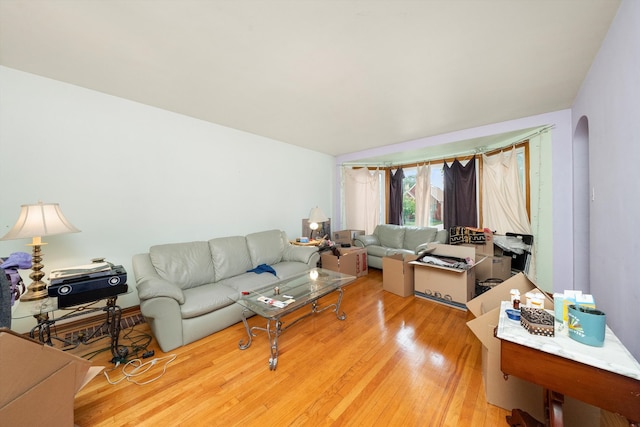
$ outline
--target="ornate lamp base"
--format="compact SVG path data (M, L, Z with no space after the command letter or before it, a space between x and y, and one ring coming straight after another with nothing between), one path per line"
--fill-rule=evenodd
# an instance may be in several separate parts
M28 276L32 279L32 283L27 288L27 292L20 297L20 301L30 301L48 298L47 284L41 280L45 274L41 271L44 266L41 262L42 260L41 245L47 244L40 241L40 238L34 238L34 243L28 245L33 247L32 254L32 273Z
M27 288L27 292L20 297L20 301L31 301L43 299L48 297L48 292L46 287L46 283L41 281L39 282L32 282Z

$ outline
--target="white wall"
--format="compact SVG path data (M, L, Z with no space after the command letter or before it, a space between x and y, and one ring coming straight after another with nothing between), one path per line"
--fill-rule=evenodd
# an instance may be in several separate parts
M147 251L150 245L243 234L275 228L284 229L292 239L301 235L301 218L307 218L311 208L317 205L329 214L332 210L334 158L320 153L74 86L0 66L0 236L4 235L17 220L21 205L41 201L59 203L63 212L82 233L48 237L44 249L44 270L88 263L91 258L102 256L125 267L129 274L129 286L134 285L131 259L134 254ZM26 240L0 241L0 257L18 251L31 252ZM122 307L138 304L137 293L118 299ZM28 270L21 275L29 283Z
M589 181L595 197L590 203L590 258L584 261L590 263L590 288L597 304L607 315L607 323L637 359L640 359L640 334L637 329L640 324L640 274L638 270L640 251L640 240L637 236L640 225L640 166L640 137L638 131L640 111L640 4L637 0L623 0L600 50L582 86L572 109L574 127L582 116L588 118Z
M573 281L573 266L571 182L571 176L566 171L571 169L571 114L569 109L530 117L473 128L359 152L337 157L336 161L337 173L341 164L391 153L423 148L532 128L552 125L553 127L548 133L532 138L531 149L531 187L540 191L531 201L531 220L536 249L536 276L532 278L541 289L551 292L564 288ZM338 212L340 208L340 201L337 197L334 203Z

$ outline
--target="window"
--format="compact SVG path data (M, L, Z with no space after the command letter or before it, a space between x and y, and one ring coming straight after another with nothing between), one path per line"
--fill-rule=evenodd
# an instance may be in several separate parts
M431 162L431 196L430 205L429 226L442 229L444 194L444 182L443 169L444 161L451 162L454 158L441 161L438 163ZM416 206L415 191L417 167L414 165L402 165L405 176L403 183L403 224L414 226L416 223ZM528 140L516 145L516 154L521 182L527 205L527 209L529 212L529 203L530 197L529 193L528 160ZM388 192L388 183L383 175L380 188L381 194L381 209L382 215L379 217L386 222L386 214L388 208L385 196ZM477 184L478 192L480 193L481 189L481 178L477 177L478 186ZM480 217L480 225L482 222L482 207L479 205L478 210ZM478 175L482 167L477 167ZM481 194L477 202L481 203ZM394 170L399 166L388 168ZM481 155L477 159L481 163Z
M431 184L431 198L430 203L429 226L443 229L442 221L443 195L444 194L443 187L443 171L442 164L431 164L431 174L430 178ZM416 200L415 195L416 175L417 167L403 168L405 176L403 183L403 225L415 225Z

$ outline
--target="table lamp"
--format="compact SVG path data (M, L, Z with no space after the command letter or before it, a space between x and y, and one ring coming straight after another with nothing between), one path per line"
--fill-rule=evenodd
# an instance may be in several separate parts
M48 297L47 284L41 280L46 274L40 270L45 266L41 263L42 259L41 246L47 244L41 241L41 237L61 234L79 232L63 215L57 202L45 204L39 201L37 204L27 205L22 205L20 214L16 223L1 240L8 240L28 238L32 238L32 243L26 246L32 246L32 272L29 276L33 281L27 288L27 292L20 297L20 301L30 301L42 299Z
M329 219L320 208L316 206L316 207L311 209L308 220L311 231L310 236L310 240L313 240L313 235L314 231L318 229L321 224L329 220Z

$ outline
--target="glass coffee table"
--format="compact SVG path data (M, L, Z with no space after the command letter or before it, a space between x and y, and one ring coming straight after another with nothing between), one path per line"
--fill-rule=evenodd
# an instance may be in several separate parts
M293 277L250 292L243 292L240 298L234 301L243 307L243 321L248 337L248 341L240 340L239 347L243 351L251 345L255 330L266 331L270 342L270 352L269 364L270 370L275 370L278 362L278 339L282 332L308 316L331 309L339 320L344 320L347 314L339 312L343 294L342 287L354 281L357 277L319 268L314 268L302 274ZM310 304L310 311L293 320L284 328L282 318ZM339 293L337 301L321 308L318 303L319 299L333 292ZM250 327L247 318L253 314L255 314L267 320L265 328L256 326Z

